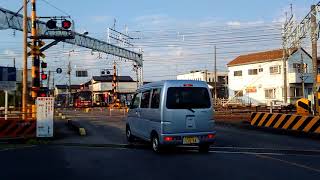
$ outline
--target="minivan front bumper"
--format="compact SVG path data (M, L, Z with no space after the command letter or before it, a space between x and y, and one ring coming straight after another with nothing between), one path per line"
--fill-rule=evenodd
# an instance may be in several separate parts
M212 132L207 132L191 133L187 133L169 134L161 134L159 139L161 144L166 145L187 145L206 144L212 144L215 142L216 136L216 132L214 131L210 131ZM185 144L183 139L185 138L196 138L199 140L195 143L191 143Z

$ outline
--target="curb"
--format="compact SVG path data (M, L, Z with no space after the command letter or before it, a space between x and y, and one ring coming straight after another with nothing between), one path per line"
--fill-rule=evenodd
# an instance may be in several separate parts
M251 124L246 121L242 121L237 123L230 122L216 121L215 122L216 125L226 126L233 127L237 127L241 128L243 127L247 127Z
M69 120L67 120L67 124L69 128L73 129L75 131L81 136L86 136L87 134L86 129L80 125L80 123L75 121Z

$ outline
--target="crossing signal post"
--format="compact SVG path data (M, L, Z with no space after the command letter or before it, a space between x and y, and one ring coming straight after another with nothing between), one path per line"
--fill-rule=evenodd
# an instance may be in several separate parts
M38 92L40 88L40 74L39 70L40 66L40 53L39 40L37 35L37 31L36 18L37 18L36 13L36 0L31 0L31 34L32 42L30 46L31 47L32 65L32 69L31 67L32 73L32 84L31 93L33 101L32 102L32 119L35 119L36 117L36 110L35 101L38 95Z

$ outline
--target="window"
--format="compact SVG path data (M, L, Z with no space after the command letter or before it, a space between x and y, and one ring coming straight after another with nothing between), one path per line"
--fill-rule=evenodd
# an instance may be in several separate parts
M237 97L243 97L243 90L237 90L239 91L234 91L234 96Z
M290 87L290 96L293 97L302 97L302 88L298 87Z
M76 71L76 77L88 77L88 72L86 71Z
M234 71L234 76L242 76L242 71L241 70L239 71Z
M207 82L211 82L211 78L209 76L209 81Z
M142 93L141 99L141 103L140 107L143 108L149 108L149 104L150 96L151 91L149 90L150 91L146 91Z
M159 108L160 103L160 99L161 89L153 89L151 101L151 108L155 108L155 109Z
M257 69L249 69L248 71L248 75L257 75L258 72Z
M134 109L139 107L140 101L141 93L137 94L135 94L131 105L130 108L130 109Z
M265 89L265 98L268 99L274 99L275 97L275 93L276 89Z
M270 69L270 74L280 74L281 72L280 68L281 70L281 66L279 65L276 66L271 66Z
M210 98L208 91L208 89L203 87L169 87L168 90L167 94L166 107L169 109L190 109L205 108L209 108L211 107Z
M259 68L259 72L263 72L263 68Z
M306 73L307 73L307 64L305 64L304 63L302 68L301 66L302 64L300 63L293 63L293 66L294 72L299 73L301 73L303 68L305 70L303 72Z

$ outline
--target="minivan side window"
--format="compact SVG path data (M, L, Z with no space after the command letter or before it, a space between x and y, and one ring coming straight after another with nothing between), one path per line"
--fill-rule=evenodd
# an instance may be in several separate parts
M149 104L150 98L151 90L147 91L146 91L142 93L141 99L141 103L140 108L149 108Z
M130 109L135 109L139 107L140 101L141 93L137 93L139 94L135 94L134 97L134 98L130 107Z
M158 107L159 109L160 101L160 97L161 89L153 89L151 101L151 108L157 109Z

